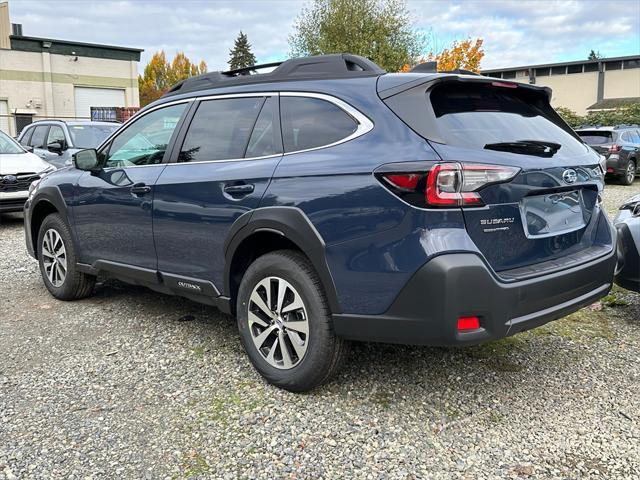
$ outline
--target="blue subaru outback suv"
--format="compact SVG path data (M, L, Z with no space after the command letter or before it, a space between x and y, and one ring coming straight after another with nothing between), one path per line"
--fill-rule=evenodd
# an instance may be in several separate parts
M269 73L255 74L258 67L228 72L214 72L187 79L138 114L96 149L76 152L73 166L49 174L33 187L25 208L26 241L31 254L38 259L44 283L54 297L67 301L90 296L98 273L215 306L237 317L240 338L253 365L270 383L292 391L305 391L328 380L337 370L349 339L427 345L469 345L508 336L562 317L604 296L611 287L615 264L614 231L600 205L604 178L597 153L583 143L549 105L549 89L458 72L436 73L423 66L403 74L387 73L366 58L344 54L286 60Z

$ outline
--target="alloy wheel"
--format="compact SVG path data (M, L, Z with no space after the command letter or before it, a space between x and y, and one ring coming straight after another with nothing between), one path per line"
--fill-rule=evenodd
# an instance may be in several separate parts
M301 362L307 350L309 339L309 323L306 308L300 295L290 283L280 277L267 277L257 283L251 294L248 309L248 319L249 329L254 345L270 366L280 369L291 369Z
M628 184L629 183L632 183L634 179L635 175L635 165L633 161L629 161L626 174Z
M59 287L63 285L67 274L67 258L65 246L61 236L55 229L50 229L45 232L42 242L42 250L43 262L45 273L50 283L55 287Z

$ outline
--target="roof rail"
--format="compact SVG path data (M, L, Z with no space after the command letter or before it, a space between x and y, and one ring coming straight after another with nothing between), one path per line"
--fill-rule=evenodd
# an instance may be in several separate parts
M638 124L619 124L612 127L615 129L633 128L637 128L638 126Z
M362 76L378 76L387 72L370 60L360 56L349 54L333 54L296 58L284 61L252 66L223 72L215 71L188 78L174 85L164 96L172 95L229 85L259 83L276 81L293 80L343 78ZM266 73L255 73L260 69L276 67L273 71Z

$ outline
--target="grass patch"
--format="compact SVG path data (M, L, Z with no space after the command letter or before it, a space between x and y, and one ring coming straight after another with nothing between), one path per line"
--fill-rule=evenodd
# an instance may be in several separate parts
M524 340L518 336L508 337L503 339L471 347L465 350L468 355L475 359L482 359L484 364L493 370L499 372L518 372L524 370L524 366L514 361L510 358L514 352L524 347Z
M535 335L554 335L563 337L576 342L587 343L600 339L611 339L615 337L615 333L610 323L607 313L601 310L594 310L588 307L556 321L551 322L531 331L530 334Z
M190 478L200 476L206 474L210 471L210 467L205 458L200 454L196 451L192 451L185 455L183 460L184 478Z

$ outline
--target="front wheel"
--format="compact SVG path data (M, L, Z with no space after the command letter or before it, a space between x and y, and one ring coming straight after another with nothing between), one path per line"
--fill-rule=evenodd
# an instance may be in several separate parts
M93 292L96 277L77 271L76 260L76 254L69 228L61 216L57 214L51 214L45 218L40 228L37 242L39 264L42 277L46 287L53 296L61 300L73 300L87 297Z
M629 160L627 168L625 174L622 176L621 181L623 185L628 185L626 186L633 184L635 178L636 172L636 164L634 160Z
M299 392L307 391L328 381L338 370L346 348L345 342L334 335L329 308L319 277L306 257L295 251L283 250L264 255L251 264L244 275L239 289L237 303L237 320L242 343L254 367L268 382L290 391Z

